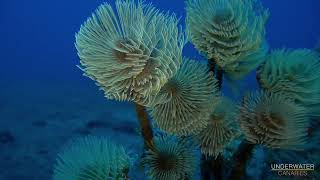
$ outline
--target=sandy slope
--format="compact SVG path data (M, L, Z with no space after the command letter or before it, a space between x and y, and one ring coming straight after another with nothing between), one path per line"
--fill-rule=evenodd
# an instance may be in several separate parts
M0 100L0 180L41 180L50 179L52 172L52 167L57 153L63 144L65 144L70 138L78 136L83 136L88 134L108 136L115 141L124 145L131 151L136 151L142 147L142 141L136 130L138 126L133 105L128 103L122 103L109 101L104 98L102 92L90 81L77 82L73 81L66 82L58 81L47 82L30 80L22 82L2 82Z

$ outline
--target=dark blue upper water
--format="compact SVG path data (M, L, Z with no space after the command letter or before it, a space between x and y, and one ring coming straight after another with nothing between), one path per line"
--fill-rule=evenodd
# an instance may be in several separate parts
M20 78L35 79L41 78L48 79L80 79L80 71L74 66L78 63L78 59L74 45L74 34L78 31L80 26L102 1L95 0L67 1L58 0L52 1L33 0L29 1L3 0L0 4L0 20L1 24L0 33L1 66L0 77L7 79L22 79ZM320 2L316 0L289 0L273 1L263 0L263 5L270 10L271 14L267 27L267 37L269 45L273 48L313 48L320 35L320 25L319 21L320 13ZM181 23L184 23L185 12L184 0L149 0L157 7L165 11L169 10L182 17ZM197 52L188 48L184 51L186 56L194 57Z

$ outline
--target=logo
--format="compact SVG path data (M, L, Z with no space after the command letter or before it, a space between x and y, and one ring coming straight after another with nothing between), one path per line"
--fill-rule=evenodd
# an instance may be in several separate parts
M314 164L271 164L271 171L278 172L276 173L280 176L308 176L311 171L314 171L315 167Z

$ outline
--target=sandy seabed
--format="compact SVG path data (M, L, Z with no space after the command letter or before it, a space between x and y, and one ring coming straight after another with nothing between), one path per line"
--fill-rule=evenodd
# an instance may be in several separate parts
M15 81L2 82L0 98L0 180L44 180L51 179L54 164L57 153L61 150L62 146L74 137L84 136L88 135L107 136L117 143L124 145L132 154L139 151L143 145L142 140L137 130L139 129L133 104L108 101L93 83L89 81L78 81L80 82L72 81L67 82L57 81L25 81L21 82Z

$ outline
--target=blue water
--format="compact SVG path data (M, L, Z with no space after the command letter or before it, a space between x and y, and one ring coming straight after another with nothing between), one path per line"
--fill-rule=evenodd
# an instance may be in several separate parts
M0 180L39 180L50 179L52 172L52 164L59 149L70 137L88 134L106 134L130 148L137 148L143 145L138 134L135 130L138 126L132 104L107 101L92 81L82 75L81 71L75 66L79 64L79 59L74 44L74 35L79 30L80 26L103 1L93 0L46 1L42 0L1 0L0 5L0 118L0 135L3 134L0 144ZM313 48L320 37L320 0L262 0L264 7L268 8L271 14L266 28L267 32L267 40L271 49L284 48ZM162 10L174 12L182 19L180 23L184 24L185 13L183 0L147 0ZM184 50L185 57L202 58L190 44ZM248 78L250 86L255 86L254 78L252 74ZM98 122L97 127L89 125L91 121ZM108 120L106 124L99 124Z
M93 0L87 1L66 1L58 0L49 2L38 0L25 1L3 0L0 5L0 18L1 22L0 37L2 42L0 45L2 67L7 67L2 69L0 78L21 80L22 76L28 79L42 79L79 80L81 74L75 66L78 62L78 58L74 46L74 34L78 31L80 26L102 1ZM264 6L270 10L271 14L267 27L267 37L269 45L273 48L280 48L284 47L293 48L312 48L320 36L320 25L319 21L320 13L320 2L316 0L282 0L278 2L263 0ZM171 0L149 1L162 10L169 10L182 17L182 23L185 16L184 5L184 1L180 0ZM197 51L187 49L186 55L193 57Z

